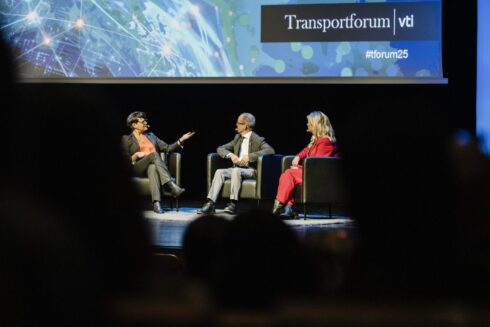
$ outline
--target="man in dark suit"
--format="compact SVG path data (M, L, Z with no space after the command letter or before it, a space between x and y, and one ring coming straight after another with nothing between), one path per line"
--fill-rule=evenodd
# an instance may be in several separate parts
M274 150L270 145L266 143L264 138L252 131L255 125L255 117L249 113L242 113L238 118L236 124L236 129L237 134L232 141L217 148L217 153L223 158L230 159L235 165L231 168L220 169L216 170L210 189L207 196L207 201L199 211L207 214L215 212L215 203L220 193L225 180L231 179L230 202L225 208L224 211L231 214L235 214L240 191L242 178L255 178L256 174L256 163L259 156L269 154L275 154Z
M195 132L189 132L181 136L177 142L169 145L150 132L148 132L149 126L144 112L132 112L127 119L127 125L132 129L132 134L122 136L122 144L124 153L132 165L134 173L138 176L148 176L153 204L153 210L157 213L163 213L164 211L161 206L161 201L160 189L163 184L168 188L174 197L180 196L185 190L174 183L166 164L160 156L160 152L170 152L183 148L183 142L193 136Z

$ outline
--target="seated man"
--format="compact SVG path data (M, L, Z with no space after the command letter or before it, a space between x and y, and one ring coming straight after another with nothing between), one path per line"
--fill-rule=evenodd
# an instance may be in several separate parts
M163 213L164 211L161 206L161 202L160 188L163 184L167 187L174 197L180 196L185 190L174 183L166 164L160 156L160 152L170 152L183 148L183 142L193 136L195 132L189 132L183 135L173 144L169 145L150 132L148 132L149 126L144 112L137 112L130 113L127 119L127 125L133 131L128 135L124 135L122 139L122 143L124 154L132 164L133 170L136 176L144 177L148 177L149 181L153 204L153 210L157 213Z
M223 211L231 214L235 214L240 191L242 178L255 178L256 174L255 164L259 156L269 154L274 154L274 150L270 145L265 142L264 138L252 131L255 125L255 117L249 113L242 113L238 118L236 124L236 130L237 134L232 141L217 148L217 153L223 158L230 159L234 164L232 168L220 169L216 170L207 198L207 201L199 212L209 214L215 212L215 203L220 193L225 180L231 178L230 202Z

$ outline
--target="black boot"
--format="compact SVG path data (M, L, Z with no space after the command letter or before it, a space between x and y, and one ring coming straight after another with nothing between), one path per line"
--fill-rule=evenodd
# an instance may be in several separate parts
M275 214L281 214L283 212L284 206L280 201L276 199L274 202L272 213Z
M170 181L165 184L168 188L172 194L175 198L179 197L181 194L185 192L185 189L180 187L172 181Z
M284 211L280 216L284 219L297 219L297 216L293 209L293 205L287 205L284 207Z
M215 206L213 201L208 199L208 200L198 212L201 213L206 214L210 214L215 213Z
M158 201L154 201L153 204L153 211L156 213L160 214L165 212L165 211L161 206L160 202Z

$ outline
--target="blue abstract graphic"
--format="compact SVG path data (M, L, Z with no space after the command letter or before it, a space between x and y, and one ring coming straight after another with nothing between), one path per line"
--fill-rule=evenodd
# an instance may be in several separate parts
M328 0L320 1L250 0L73 0L0 0L0 29L16 53L21 76L25 78L54 77L284 77L348 77L352 76L415 77L442 77L440 41L400 42L332 42L260 43L261 18L261 5L320 3L363 3L367 1L350 1ZM376 55L381 52L394 53L400 50L407 50L408 58L384 58L368 57L367 53Z

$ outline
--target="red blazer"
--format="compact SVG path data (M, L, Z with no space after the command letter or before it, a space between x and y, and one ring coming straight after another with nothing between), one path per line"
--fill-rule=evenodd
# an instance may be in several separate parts
M324 156L328 157L330 156L337 157L338 153L336 144L331 142L327 137L322 137L317 139L310 149L308 146L296 155L300 158L300 162L304 160L308 156Z

